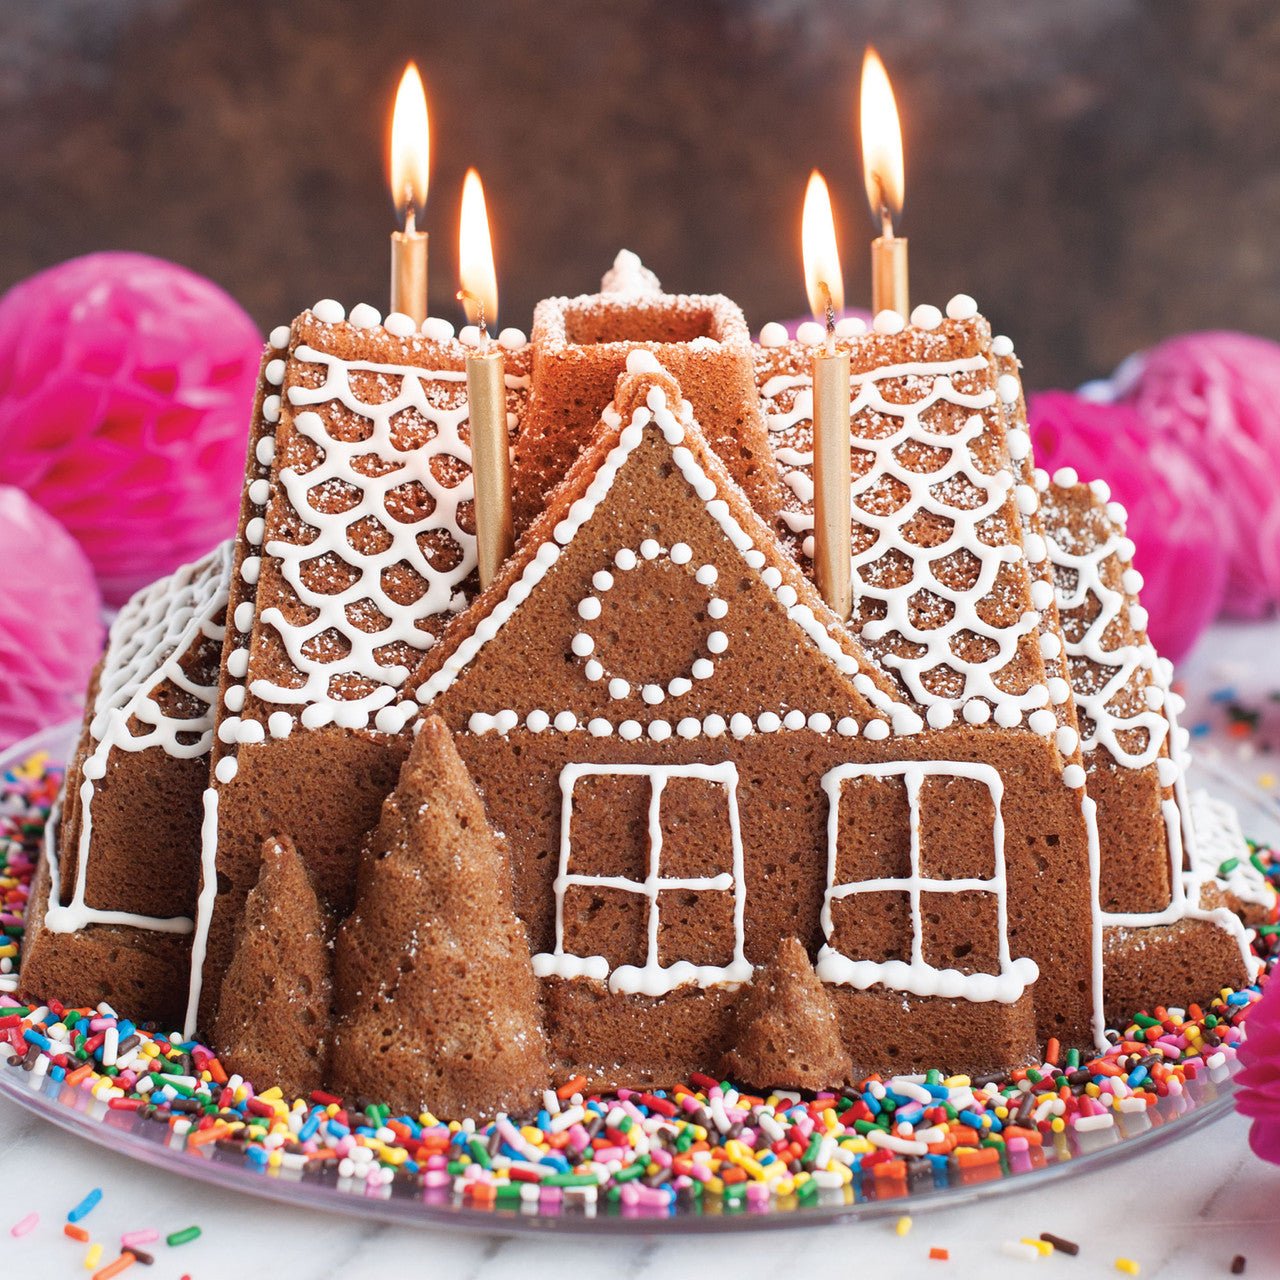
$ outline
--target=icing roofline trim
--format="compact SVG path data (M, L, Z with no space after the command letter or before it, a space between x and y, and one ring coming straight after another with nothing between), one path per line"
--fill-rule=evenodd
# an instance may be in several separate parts
M688 401L682 402L680 420L668 408L663 390L652 386L646 404L637 408L626 427L611 404L601 420L619 436L586 488L552 532L552 539L541 543L503 597L417 690L418 701L425 705L445 693L524 602L609 493L621 469L643 439L646 430L659 430L672 448L672 457L685 479L749 567L757 572L764 568L763 555L718 494L720 488L685 445L687 431L699 432ZM906 734L920 732L924 723L916 710L881 689L870 674L871 663L845 651L828 632L809 603L799 601L797 590L780 575L778 585L771 587L785 607L787 615L830 662L853 683L857 693L891 721L894 732ZM658 368L655 361L646 363L646 372ZM774 535L761 523L760 527L772 540Z

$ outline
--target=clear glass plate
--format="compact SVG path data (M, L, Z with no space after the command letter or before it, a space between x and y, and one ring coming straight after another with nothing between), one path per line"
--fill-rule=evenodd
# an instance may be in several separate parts
M886 1192L869 1179L865 1192L848 1187L821 1192L810 1204L729 1206L713 1201L661 1210L605 1205L548 1210L535 1204L509 1208L454 1201L449 1190L430 1192L400 1180L370 1191L362 1180L340 1180L331 1163L304 1171L259 1170L235 1153L209 1144L190 1150L165 1124L107 1106L80 1089L10 1068L0 1068L0 1095L72 1133L172 1173L255 1195L335 1213L402 1224L487 1232L546 1231L657 1234L787 1227L916 1212L1013 1192L1129 1158L1195 1132L1232 1110L1232 1066L1225 1066L1187 1083L1184 1094L1167 1097L1142 1114L1118 1114L1113 1128L1078 1134L1071 1130L1046 1143L1036 1157L952 1174L944 1185L893 1186ZM1207 760L1194 764L1190 781L1237 806L1245 832L1267 844L1280 844L1280 802L1231 773L1226 765ZM78 724L66 724L38 734L0 754L0 771L45 750L56 764L66 760L73 748Z

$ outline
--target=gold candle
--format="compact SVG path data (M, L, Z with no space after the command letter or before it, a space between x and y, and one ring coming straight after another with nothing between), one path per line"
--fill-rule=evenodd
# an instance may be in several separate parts
M851 529L850 359L847 351L836 351L834 318L843 304L843 283L829 193L821 173L812 171L805 198L802 222L802 248L807 291L813 315L826 317L826 344L815 352L812 365L813 401L814 559L818 588L829 606L841 619L848 620L852 610Z
M428 237L426 233L416 231L414 211L411 207L407 212L404 230L391 232L391 263L390 310L407 315L420 325L427 316L428 248Z
M885 232L871 242L872 288L872 312L877 315L884 310L896 311L905 318L909 313L908 239L893 235L891 220L886 219Z
M491 583L514 546L510 482L504 357L500 348L486 343L485 348L466 357L466 368L479 576L482 588Z
M901 126L891 85L883 64L873 49L867 48L862 75L860 117L864 178L870 210L881 231L871 246L872 287L872 308L875 315L884 310L896 311L905 318L909 315L908 240L895 234L895 218L900 216L904 200L905 180Z
M814 432L814 559L818 588L833 612L843 620L849 620L852 610L851 524L850 361L848 352L834 350L833 335L829 329L828 346L813 357Z
M397 92L392 121L390 149L391 191L399 214L403 220L403 229L391 232L390 310L407 315L420 325L427 315L428 281L428 235L417 230L417 219L426 202L429 167L429 128L424 89L416 65L410 62L403 75Z
M466 357L466 368L479 576L482 588L492 582L514 545L510 481L504 357L500 348L489 342L488 325L495 321L498 299L492 246L482 184L474 168L467 172L463 187L459 243L460 296L469 321L478 326L478 348Z

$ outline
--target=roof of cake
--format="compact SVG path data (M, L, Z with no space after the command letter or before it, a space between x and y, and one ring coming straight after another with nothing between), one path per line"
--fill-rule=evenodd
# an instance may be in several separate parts
M232 594L233 639L228 665L230 679L218 735L224 744L288 735L296 723L396 731L413 713L412 705L398 707L400 687L450 615L466 606L476 562L465 379L465 348L444 321L427 320L419 333L408 318L357 306L348 321L339 305L326 300L271 335L277 355L264 364L265 387L247 478L243 549ZM511 406L517 410L528 384L523 336L512 329L502 335L510 351L507 380Z
M1137 597L1143 579L1132 563L1134 545L1125 533L1123 508L1110 500L1110 490L1104 481L1080 484L1074 471L1062 468L1042 490L1041 505L1049 557L1053 566L1066 651L1086 756L1100 748L1121 766L1136 768L1161 762L1161 782L1167 786L1176 778L1176 767L1168 758L1169 721L1165 701L1178 698L1167 689L1171 670L1158 656L1146 634L1147 616Z
M924 727L921 719L866 657L779 545L775 534L762 522L705 441L686 400L672 408L667 389L674 385L650 352L638 351L627 362L632 373L619 380L619 398L627 417L610 405L590 450L583 454L553 496L547 510L528 530L494 584L446 632L440 647L427 657L417 679L419 700L427 704L444 694L535 593L548 573L605 504L615 484L646 439L663 442L660 469L670 461L685 483L680 492L711 519L705 527L734 549L745 570L762 580L792 626L792 643L818 655L851 683L850 697L870 713L865 728L874 737L893 731L913 733ZM637 531L613 522L607 546L615 567L627 573L638 562L663 556L682 566L689 563L693 550L684 542L665 548L652 536L633 549L625 540ZM573 638L573 654L587 661L587 681L615 685L594 655L594 640L585 630ZM599 615L600 596L612 588L613 571L602 571L592 579L593 591L578 604L579 616L588 622ZM473 730L505 732L519 720L516 712L496 709L473 717ZM685 679L678 692L645 685L646 719L671 695L682 696L693 682ZM725 707L741 724L730 732L752 732L757 712L779 718L765 707ZM708 730L700 721L683 717L678 732L689 737ZM706 637L712 655L729 645L723 631ZM664 718L649 723L650 736L672 727ZM719 600L711 617L723 617L729 605ZM626 721L637 735L643 731L639 719ZM629 688L611 695L621 699L640 691ZM715 662L705 657L706 677L710 677ZM706 583L718 580L712 565ZM625 541L620 549L611 543L616 537Z
M1007 339L994 339L970 298L954 298L945 319L936 307L917 307L909 327L894 313L882 313L871 335L849 338L852 365L854 629L873 658L901 681L935 727L946 727L958 715L970 723L1027 724L1036 731L1052 735L1059 727L1039 639L1053 592L1029 561L1036 548L1024 535L1023 514L1036 508L1037 494L1016 475L1031 446L1018 409L1022 389L1015 372L1000 373L996 360L1012 353ZM801 344L778 345L780 335L769 333L756 358L771 439L787 492L782 521L810 554L813 519L812 383L807 349Z
M219 616L226 605L231 546L227 541L193 564L186 565L139 592L123 607L111 626L100 680L89 727L93 740L100 745L85 763L85 777L100 777L105 770L105 752L114 746L134 751L157 745L173 756L198 757L209 750L212 726L211 706L216 693L216 671L197 661L194 646L204 638L220 645L225 630Z

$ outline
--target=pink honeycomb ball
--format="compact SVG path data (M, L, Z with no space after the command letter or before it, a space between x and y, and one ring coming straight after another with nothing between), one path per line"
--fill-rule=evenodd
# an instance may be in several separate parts
M1226 520L1229 571L1224 607L1227 614L1252 619L1269 613L1276 605L1275 587L1259 573L1260 539L1275 506L1280 465L1280 344L1244 333L1213 331L1187 334L1165 341L1125 362L1113 377L1117 398L1143 414L1154 434L1177 443L1209 480Z
M77 541L56 520L17 488L0 485L0 652L0 750L38 730L78 715L83 705L87 684L102 647L101 602L92 566Z
M23 489L73 533L90 559L107 603L118 606L143 585L198 556L235 529L248 429L262 342L254 322L223 290L183 267L141 254L111 252L78 257L19 283L0 299L0 481Z
M1135 545L1135 567L1143 574L1142 602L1149 614L1149 635L1162 655L1176 661L1185 655L1220 608L1227 580L1227 531L1221 507L1204 475L1177 444L1157 436L1143 417L1127 406L1099 403L1066 391L1048 391L1028 398L1028 417L1037 465L1053 474L1060 467L1073 467L1085 482L1103 478L1128 513L1127 530Z

